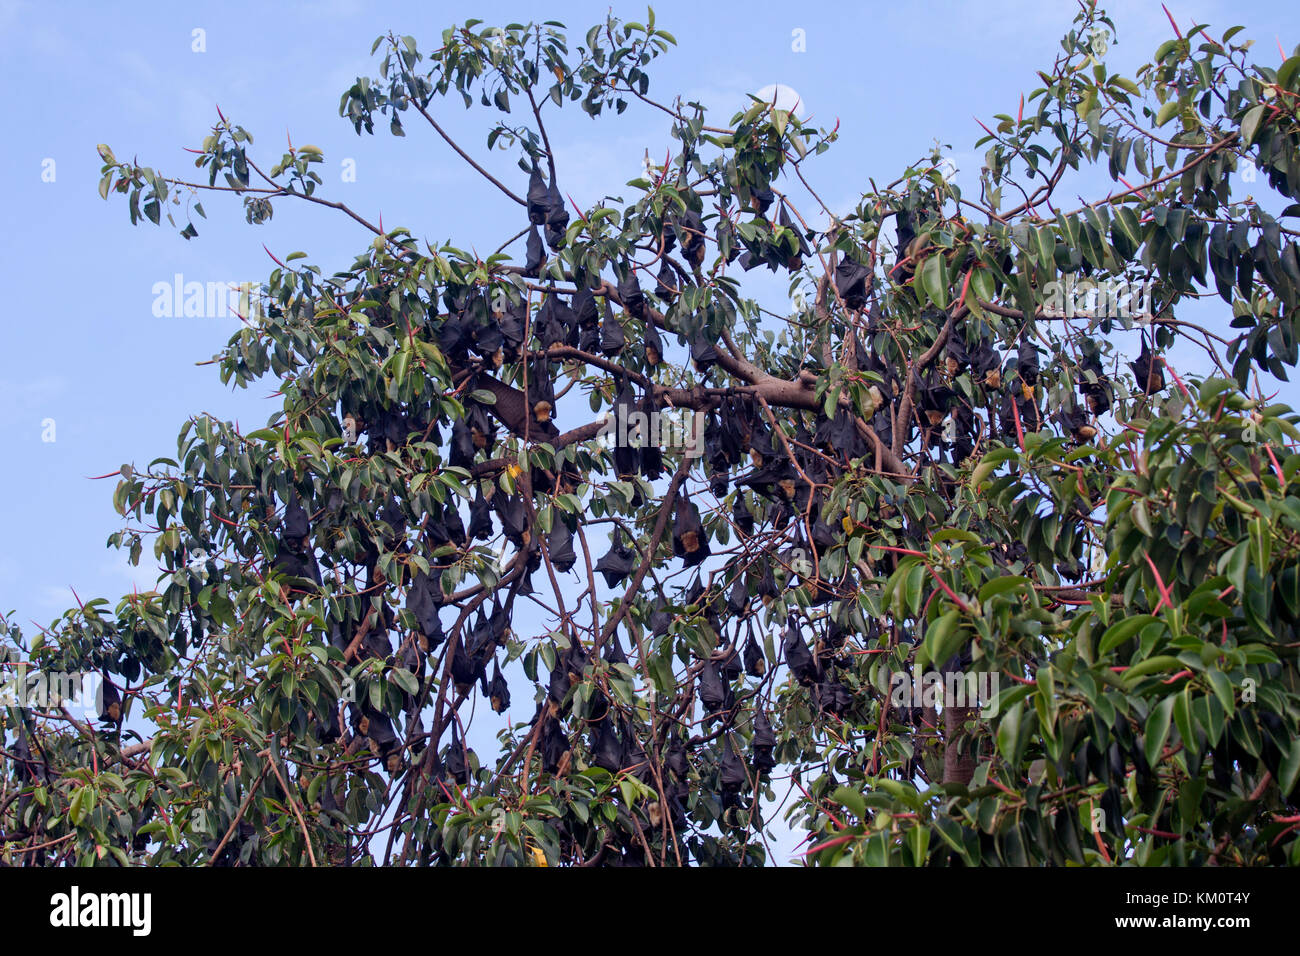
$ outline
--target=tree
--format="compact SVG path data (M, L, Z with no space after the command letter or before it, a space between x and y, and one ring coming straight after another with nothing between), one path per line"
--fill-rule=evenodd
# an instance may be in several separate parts
M1115 24L1086 4L1037 90L987 131L979 197L964 195L931 155L839 217L819 198L811 168L838 136L766 101L713 126L700 105L650 97L650 69L676 41L656 25L608 20L571 45L558 24L452 27L430 54L408 36L379 37L379 73L345 92L339 111L360 133L427 122L517 219L519 230L485 260L450 245L431 248L321 194L320 149L297 146L267 167L246 131L223 116L200 150L193 182L120 160L104 145L101 195L126 198L132 222L167 220L193 239L204 191L233 192L254 224L288 201L339 211L374 238L349 267L332 275L287 254L217 363L223 381L242 387L274 375L284 410L254 433L204 416L183 424L176 458L123 469L113 502L128 524L109 541L139 559L148 538L164 571L154 592L76 607L29 641L12 625L7 639L41 672L103 674L98 727L54 699L8 711L0 824L9 862L595 865L757 864L769 861L764 816L787 788L810 864L1300 863L1300 697L1297 693L1300 539L1296 414L1265 396L1296 365L1300 175L1300 56L1264 67L1235 34L1180 28L1131 79L1106 70L1101 32ZM598 118L636 101L660 113L675 145L667 161L629 184L634 198L583 209L568 205L544 117L567 105ZM519 157L517 177L496 177L442 129L436 111L457 98L495 118L486 145ZM531 716L500 727L500 754L477 756L467 744L477 697ZM796 313L781 316L744 295L744 275L760 266L789 277ZM1250 162L1264 198L1234 197L1229 178ZM1179 374L1169 356L1200 350L1207 375ZM126 713L154 728L147 741L123 737ZM1095 198L1070 209L1079 183Z

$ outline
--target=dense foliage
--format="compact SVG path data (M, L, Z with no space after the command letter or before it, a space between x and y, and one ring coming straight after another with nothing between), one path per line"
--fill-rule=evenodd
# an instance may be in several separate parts
M449 245L432 249L322 195L319 150L303 146L261 165L248 132L222 117L196 159L198 182L166 177L103 148L102 195L126 199L132 220L171 221L192 239L204 190L234 191L255 224L284 202L323 203L374 235L360 257L333 275L288 254L217 363L222 380L242 387L272 377L284 410L253 433L205 416L184 423L175 457L123 469L113 502L128 523L109 543L160 563L157 590L74 608L33 637L8 629L15 653L42 671L103 673L99 725L54 702L6 710L0 836L9 863L673 865L785 862L770 846L774 813L808 836L801 858L815 864L1300 863L1300 631L1300 458L1295 413L1265 397L1297 362L1300 56L1265 67L1232 30L1179 29L1131 79L1108 71L1098 33L1116 25L1085 8L1034 92L987 132L979 196L964 195L930 156L838 218L818 198L812 167L838 136L766 101L712 127L701 105L651 98L649 72L675 41L654 23L605 22L571 44L558 24L453 27L430 54L409 37L381 36L379 73L345 92L339 113L361 133L427 123L474 169L520 230L486 260ZM600 115L649 105L673 137L669 157L595 209L570 206L543 118L564 106ZM494 176L447 135L436 114L460 100L496 118L486 145L519 157L515 178ZM761 267L789 277L794 314L764 309L744 292L746 274ZM897 695L932 672L993 689L981 699ZM474 753L466 740L501 713L498 754ZM1118 282L1148 295L1144 315L1105 295ZM1203 355L1207 375L1179 374L1170 354ZM1247 199L1230 187L1247 162L1259 175Z

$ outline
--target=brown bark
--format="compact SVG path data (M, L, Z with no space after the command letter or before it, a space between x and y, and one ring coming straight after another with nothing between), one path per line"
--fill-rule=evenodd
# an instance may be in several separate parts
M976 762L969 734L978 715L978 708L946 706L943 711L944 729L944 759L943 782L969 785L974 773Z

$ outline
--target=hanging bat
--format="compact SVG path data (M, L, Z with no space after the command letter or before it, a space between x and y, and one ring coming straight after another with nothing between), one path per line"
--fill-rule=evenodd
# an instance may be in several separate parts
M836 292L847 308L853 311L860 311L865 305L871 271L846 254L837 264L834 273L834 280Z
M622 326L614 316L607 300L606 302L604 318L600 326L600 348L602 353L610 357L615 356L622 352L626 343L626 338Z
M819 682L822 676L822 669L814 657L811 650L803 639L795 618L790 616L784 637L783 644L787 664L798 682L804 686L811 686Z
M1166 384L1163 368L1163 358L1155 355L1150 351L1144 337L1138 359L1128 364L1134 375L1139 389L1148 396L1156 394L1163 390Z
M497 660L493 660L493 675L488 686L488 696L492 710L499 714L505 713L510 705L510 694L508 685L502 675Z
M677 500L673 532L673 544L674 554L682 559L686 567L698 566L710 553L709 540L701 520L698 508L683 494Z
M631 264L623 263L623 275L617 286L618 296L624 308L632 317L644 322L647 316L645 299L634 270Z
M770 723L765 712L757 708L754 713L753 724L753 734L751 740L751 763L757 772L769 771L775 767L774 750L777 742Z
M546 258L541 235L535 226L529 230L528 238L526 242L526 256L523 271L524 277L536 278L540 276Z
M563 519L558 519L547 538L547 548L552 564L556 570L563 573L571 570L576 561L576 555L573 545L572 533Z
M621 536L616 533L612 541L610 550L596 563L593 570L603 575L608 587L615 588L630 576L635 566L635 551L623 544Z

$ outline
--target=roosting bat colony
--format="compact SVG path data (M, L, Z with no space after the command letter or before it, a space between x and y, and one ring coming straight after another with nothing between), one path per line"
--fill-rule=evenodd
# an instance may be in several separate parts
M339 112L361 133L423 120L479 174L501 247L489 255L429 243L321 196L320 150L299 146L264 173L245 130L223 117L197 157L198 183L105 157L103 192L127 195L133 217L154 220L210 187L243 194L261 221L286 202L341 207L372 242L350 267L331 275L277 251L262 320L245 322L216 360L224 382L277 381L284 407L253 433L205 415L185 423L176 458L124 470L114 503L130 523L112 543L158 558L158 592L69 612L43 644L47 661L104 673L100 727L17 726L18 781L51 781L87 745L129 782L69 825L25 795L3 822L31 847L67 830L154 862L666 865L769 863L775 823L807 831L808 861L923 864L1277 861L1296 841L1266 844L1296 792L1294 622L1300 611L1290 481L1292 418L1259 391L1295 363L1296 234L1258 204L1238 204L1229 181L1248 150L1278 194L1300 199L1295 69L1248 71L1244 47L1178 35L1134 81L1108 73L1087 37L1109 20L1087 4L1038 90L986 132L984 165L964 193L927 158L884 187L866 155L856 207L828 209L810 171L842 135L759 100L722 122L694 104L652 99L646 69L676 41L653 25L608 21L571 47L556 25L450 29L428 55L409 37L384 36L380 75L346 91ZM562 106L602 118L630 107L663 124L670 141L617 198L563 180L546 120ZM1103 294L1110 280L1150 284L1150 315L1045 302L1065 277ZM474 158L443 129L440 109L461 99L489 115L488 158ZM1211 331L1187 308L1203 291L1229 318ZM947 684L938 699L895 696L929 675ZM965 698L962 680L978 673L991 691Z

